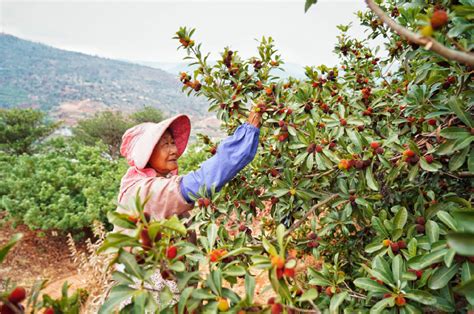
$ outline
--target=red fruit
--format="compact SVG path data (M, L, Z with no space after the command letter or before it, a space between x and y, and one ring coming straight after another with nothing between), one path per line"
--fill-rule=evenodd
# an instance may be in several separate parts
M425 159L428 164L431 164L434 160L433 156L432 155L429 155L425 156Z
M321 153L323 151L323 147L320 145L316 145L315 150L316 152Z
M293 111L291 110L293 109L289 108L287 110L287 114L291 115Z
M144 216L147 223L149 223L151 219L151 217L150 213L146 212L144 212Z
M332 140L329 144L329 148L331 149L335 147L336 145L337 144L333 141Z
M364 167L364 162L361 160L357 160L355 163L355 168L360 170L361 169L365 168Z
M360 125L358 126L357 127L358 131L362 131L366 128L365 127L364 125Z
M307 236L307 239L311 240L315 240L317 237L317 236L314 232L310 232Z
M279 198L278 198L274 196L273 197L272 195L271 200L272 205L274 205L278 203L279 202Z
M397 242L393 242L390 244L392 252L394 253L398 253L399 251L399 246Z
M0 307L0 314L14 314L16 313L11 307L6 304L2 304Z
M425 218L422 216L418 216L415 220L417 224L424 225L425 223Z
M380 144L377 142L372 142L370 145L373 150L374 148L374 150L380 147Z
M403 154L405 157L411 157L415 156L415 152L411 151L413 150L408 149L404 151Z
M341 118L339 121L340 121L341 126L346 126L347 125L347 121L346 120Z
M444 10L438 10L434 11L432 16L431 17L431 25L433 29L438 29L447 24L448 20L448 15L446 11Z
M278 280L282 279L284 272L284 270L282 269L277 269L276 272L277 278Z
M274 177L278 176L279 172L276 168L272 168L270 171L271 176Z
M280 134L278 138L278 141L281 142L285 141L288 137L289 136L288 133L282 133L284 134Z
M212 148L211 146L210 153L213 155L215 155L217 151L217 149L214 145Z
M198 205L200 208L204 207L204 199L203 198L199 198L197 202L198 202Z
M317 146L313 143L311 143L307 148L306 152L307 151L309 153L313 153L315 149L315 146Z
M210 201L208 198L204 198L203 200L203 204L205 207L209 206L211 202Z
M295 269L293 268L285 268L284 271L284 276L292 278L294 278L295 274Z
M384 153L384 149L381 147L377 147L379 148L375 149L375 153L378 154L383 154Z
M385 294L384 294L383 298L388 298L392 297L392 294L391 293L387 293Z
M267 302L267 304L275 304L275 297L270 297Z
M25 288L21 287L16 287L10 294L8 297L8 301L12 303L17 304L23 301L26 297L26 292Z
M425 228L424 225L418 224L417 223L416 228L417 232L419 233L423 233L425 232Z
M244 231L248 228L244 225L246 224L241 224L239 227L239 231L243 232Z
M432 126L436 126L437 122L436 119L429 119L428 122L428 124Z
M333 295L332 288L328 286L325 290L325 294L330 297Z
M278 124L279 124L280 127L283 127L285 125L285 121L283 120L279 120Z
M276 255L271 258L271 262L272 266L276 267L278 269L283 269L283 268L285 264L285 260L281 257L277 255Z
M147 228L143 228L140 233L140 237L142 245L142 248L147 251L151 249L153 245L153 244L150 237L149 236L148 230Z
M402 296L397 296L395 299L395 304L400 307L405 305L406 303L406 301L404 297Z
M44 312L44 314L54 314L54 309L51 307L47 308Z
M313 240L309 242L308 242L307 246L310 248L316 248L320 246L318 245L320 245L318 241L314 240Z
M177 247L175 246L171 246L167 248L166 255L168 259L172 259L176 257L177 255Z
M279 303L275 303L271 305L271 314L279 314L283 313L283 306Z
M407 247L406 242L402 240L400 240L397 242L399 249L406 249Z
M421 270L416 270L415 273L417 277L417 279L420 279L422 277L423 273L423 271Z

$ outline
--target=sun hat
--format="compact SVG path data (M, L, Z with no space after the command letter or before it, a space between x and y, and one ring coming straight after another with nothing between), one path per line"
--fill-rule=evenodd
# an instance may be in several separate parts
M147 165L155 146L159 141L166 130L169 129L171 132L178 150L178 159L184 152L188 143L191 127L190 118L184 114L180 114L157 123L147 122L139 124L127 130L123 135L120 150L121 155L125 157L130 166L134 166L139 169L144 169ZM176 175L177 171L171 172Z

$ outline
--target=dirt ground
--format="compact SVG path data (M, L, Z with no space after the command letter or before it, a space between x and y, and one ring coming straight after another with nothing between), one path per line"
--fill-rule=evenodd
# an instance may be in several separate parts
M14 228L9 224L3 224L0 228L0 246L6 244L11 237L16 233L23 233L23 238L9 252L5 260L0 266L0 279L9 278L16 283L27 288L32 286L36 279L48 279L48 287L43 291L55 297L60 295L61 288L66 279L73 289L81 287L85 287L83 280L78 276L77 267L72 261L66 240L66 236L49 231L31 231L27 226L23 225ZM76 244L78 251L85 250L85 244L80 242Z

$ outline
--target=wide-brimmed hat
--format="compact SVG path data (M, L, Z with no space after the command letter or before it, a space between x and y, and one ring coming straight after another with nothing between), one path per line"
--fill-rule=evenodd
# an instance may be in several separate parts
M159 123L146 122L137 125L127 130L122 137L122 142L119 153L127 159L129 165L137 167L139 169L144 169L147 165L155 146L159 141L166 130L169 129L171 132L178 150L178 157L180 157L185 151L189 138L191 127L190 118L185 115L181 114L167 119Z

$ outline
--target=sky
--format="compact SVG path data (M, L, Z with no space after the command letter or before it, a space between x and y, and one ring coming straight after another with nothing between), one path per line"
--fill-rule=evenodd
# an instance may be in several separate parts
M171 39L180 26L196 28L194 38L197 43L202 42L202 52L211 52L210 60L216 59L225 46L238 51L244 57L257 56L257 40L264 36L272 36L276 46L284 61L305 65L336 65L337 59L332 51L340 33L335 25L352 23L354 27L350 33L358 37L364 37L363 29L359 26L355 12L366 8L364 0L320 0L305 15L304 10L304 0L271 1L267 0L209 0L165 1L161 0L133 1L118 1L106 0L98 1L70 0L66 1L48 0L0 0L0 31L9 34L55 47L115 59L124 59L134 61L161 62L180 62L185 55L183 50L176 51L178 44L176 40Z

